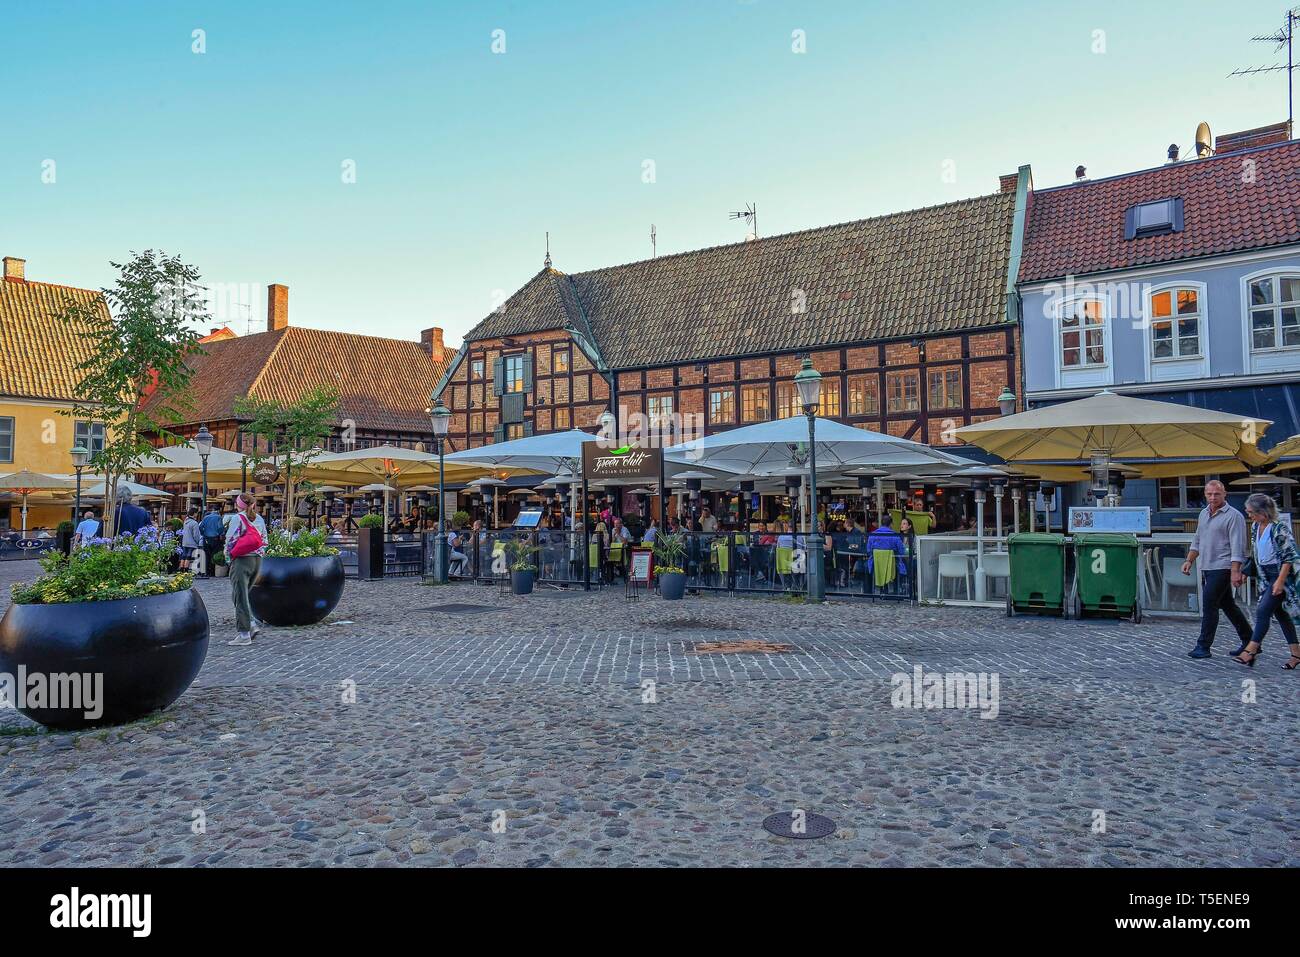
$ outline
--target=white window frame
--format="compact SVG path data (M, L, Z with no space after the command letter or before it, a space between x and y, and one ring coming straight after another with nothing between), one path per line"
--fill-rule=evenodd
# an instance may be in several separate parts
M1205 282L1181 279L1145 287L1142 305L1142 328L1147 382L1174 381L1193 378L1204 378L1210 375L1207 337L1210 329L1208 318L1208 288ZM1195 355L1156 357L1154 349L1154 325L1157 320L1153 312L1153 299L1164 292L1174 297L1172 319L1176 333L1177 314L1176 297L1178 290L1190 290L1196 292L1198 305L1197 318L1199 351Z
M1103 383L1091 382L1087 384L1110 384L1110 379L1113 375L1113 355L1114 339L1111 320L1111 307L1107 297L1094 294L1081 294L1060 301L1055 307L1053 348L1055 355L1056 386L1060 388L1070 385L1068 379L1083 374L1091 378L1102 372L1108 372ZM1064 315L1079 302L1096 301L1100 306L1101 316L1098 324L1102 332L1105 361L1100 363L1090 362L1067 366L1063 360ZM1086 347L1085 327L1079 326L1081 358Z
M1300 350L1300 344L1288 346L1278 344L1282 339L1281 314L1284 303L1280 298L1282 278L1300 281L1300 270L1288 269L1263 270L1243 277L1243 296L1245 336L1249 352L1267 354ZM1275 297L1274 301L1268 308L1273 312L1275 340L1275 345L1266 347L1255 347L1254 340L1253 313L1258 307L1252 306L1250 298L1251 286L1266 278L1273 283ZM1300 310L1300 299L1287 301Z
M9 441L9 452L8 457L0 458L0 463L13 464L16 454L16 417L8 416L0 416L0 422L7 422L7 430Z

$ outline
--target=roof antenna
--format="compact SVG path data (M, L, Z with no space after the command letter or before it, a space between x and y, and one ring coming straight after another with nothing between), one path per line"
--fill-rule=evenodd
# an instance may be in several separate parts
M1290 136L1294 118L1293 76L1296 66L1293 59L1293 43L1294 27L1300 20L1300 13L1295 9L1291 9L1286 12L1286 18L1283 27L1273 34L1265 36L1255 36L1251 38L1252 42L1270 42L1276 44L1274 52L1280 52L1284 47L1287 52L1287 62L1285 66L1278 64L1272 66L1234 70L1229 76L1243 76L1281 71L1285 70L1287 74L1288 98L1288 134Z
M750 228L749 233L746 238L747 240L753 240L758 238L756 212L756 204L746 204L744 211L733 211L729 213L730 220L744 219Z
M650 239L652 247L652 259L656 257L656 227L652 222L650 229Z
M552 268L552 259L549 250L549 231L545 232L546 242L546 252L544 262L544 268L548 269Z

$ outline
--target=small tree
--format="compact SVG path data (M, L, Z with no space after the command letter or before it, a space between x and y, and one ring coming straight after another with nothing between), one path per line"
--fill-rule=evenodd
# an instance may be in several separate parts
M281 468L285 489L285 518L293 517L295 483L302 481L293 477L293 467L307 465L318 453L313 449L327 441L339 417L339 392L330 386L320 386L308 391L296 402L285 404L274 398L266 399L246 395L235 402L234 410L237 417L250 420L239 429L254 437L253 451L250 455L254 465L269 459ZM256 440L260 437L265 441L266 452L261 451Z
M166 253L145 250L126 263L110 263L120 274L112 287L101 290L108 313L96 303L79 303L65 298L58 316L92 345L92 354L76 367L81 376L74 406L61 414L103 425L104 445L91 462L104 476L107 503L103 519L106 536L115 534L116 510L111 501L118 480L153 454L153 444L144 436L151 434L172 442L185 441L166 427L180 421L188 402L184 394L192 372L186 360L200 349L193 325L210 318L197 284L199 270ZM151 389L158 399L147 409L142 406Z

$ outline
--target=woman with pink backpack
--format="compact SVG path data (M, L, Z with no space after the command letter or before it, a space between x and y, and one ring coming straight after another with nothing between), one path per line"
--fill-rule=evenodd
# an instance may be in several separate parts
M249 595L249 589L260 571L261 559L264 552L267 532L264 519L258 514L253 496L245 491L235 498L236 514L228 524L225 545L230 568L229 577L231 583L238 635L229 644L239 646L249 645L260 630L260 623L253 617Z

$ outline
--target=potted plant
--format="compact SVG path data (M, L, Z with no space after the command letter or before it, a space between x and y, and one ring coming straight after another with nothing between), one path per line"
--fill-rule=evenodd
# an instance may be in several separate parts
M470 525L471 518L469 512L462 510L458 510L453 513L451 519L452 527L461 529L466 528Z
M533 591L535 568L533 557L540 549L524 536L506 540L503 544L511 575L512 592L516 595L526 595Z
M358 578L368 580L383 577L384 565L384 518L378 514L368 514L357 520L358 532Z
M53 728L70 729L129 721L171 705L191 684L206 657L209 638L209 616L189 573L168 574L168 560L177 552L177 541L171 532L148 528L112 539L96 539L67 556L54 550L40 558L43 575L34 582L13 584L11 604L0 621L0 674L18 677L19 684L9 689L18 709L37 722ZM37 696L32 681L40 675L47 692ZM53 695L56 684L67 694Z
M334 609L341 597L344 586L344 569L337 549L325 544L328 528L291 531L277 520L268 530L266 548L258 575L250 588L249 596L253 612L259 620L275 626L308 625L321 621Z
M681 600L685 594L686 575L682 565L686 552L686 537L684 532L661 532L656 537L654 542L655 574L659 582L660 592L665 600Z
M223 549L218 549L213 556L214 575L218 578L228 577L229 573L229 567L228 562Z

